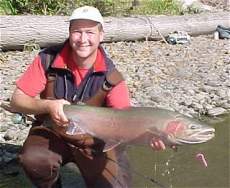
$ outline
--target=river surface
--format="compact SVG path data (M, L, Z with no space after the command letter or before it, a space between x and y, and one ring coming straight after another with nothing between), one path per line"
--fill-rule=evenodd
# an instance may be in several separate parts
M224 121L212 120L209 121L211 125L215 127L216 131L216 135L215 138L208 142L203 144L190 146L183 146L178 148L177 153L169 149L165 152L153 152L149 150L141 148L139 150L135 148L131 149L130 156L131 160L138 171L153 178L157 181L162 184L166 187L173 188L230 188L230 138L230 118L228 115ZM134 185L138 188L141 187L159 187L144 179L136 176ZM198 161L195 157L197 153L203 153L208 164L207 168Z
M147 147L131 146L128 149L129 157L133 174L133 188L158 188L162 187L171 188L230 188L230 118L229 114L227 117L209 120L209 124L216 128L216 137L207 143L197 145L181 146L175 151L168 149L166 151L156 152L153 151ZM14 176L11 176L0 174L0 188L29 188L33 187L25 177L20 169L20 173ZM83 188L84 184L79 174L69 168L65 167L62 170L63 188L71 188L78 187ZM208 166L206 167L199 161L195 157L198 152L204 154ZM157 183L151 182L148 178L154 179ZM162 186L156 184L158 183Z

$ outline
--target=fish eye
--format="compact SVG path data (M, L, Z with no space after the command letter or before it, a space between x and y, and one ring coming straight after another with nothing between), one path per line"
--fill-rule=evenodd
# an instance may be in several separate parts
M200 126L195 124L192 124L188 127L191 129L196 129L200 128Z

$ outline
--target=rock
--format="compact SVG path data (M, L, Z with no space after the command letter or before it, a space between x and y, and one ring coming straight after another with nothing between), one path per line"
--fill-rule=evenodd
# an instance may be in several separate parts
M2 123L0 123L0 132L6 132L8 130L8 126L5 122L5 125L2 121Z
M12 129L11 129L7 130L7 131L4 136L4 139L8 141L8 140L12 140L16 138L17 138L17 131Z
M209 116L213 116L214 118L214 116L218 116L226 113L227 111L227 110L221 107L214 107L216 108L208 109L207 113Z
M12 160L17 158L17 154L16 153L12 153L5 151L3 154L3 161L6 163L10 162Z
M191 106L193 102L191 98L185 98L184 100L183 98L179 104L189 107Z
M14 113L16 114L13 114L12 118L12 122L15 124L20 124L24 122L24 120L23 115L19 113Z
M202 105L196 102L193 102L191 106L197 111L200 111L198 112L202 111L203 107Z
M0 108L0 126L2 121L3 123L4 118L5 120L6 115L3 111L2 109L2 112Z
M9 161L4 163L2 168L2 172L4 175L8 175L15 176L19 174L20 168L18 164L18 162L16 158L17 157L10 159Z
M211 11L215 10L215 8L208 5L206 5L202 3L198 0L173 0L180 3L182 7L182 8L185 12L191 10L189 11L194 10L196 12L202 12Z

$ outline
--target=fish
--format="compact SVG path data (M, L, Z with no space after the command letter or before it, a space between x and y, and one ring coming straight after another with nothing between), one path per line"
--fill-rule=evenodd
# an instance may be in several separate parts
M172 146L190 144L197 144L207 142L215 136L215 129L205 123L176 112L164 109L149 107L130 107L123 109L117 109L105 107L99 107L84 105L78 105L75 104L71 105L64 105L63 110L69 121L69 124L72 130L74 129L75 133L71 136L77 135L78 136L82 134L89 134L104 141L105 145L103 150L104 152L112 149L121 144L141 144L139 145L150 143L153 138L161 139L166 146Z

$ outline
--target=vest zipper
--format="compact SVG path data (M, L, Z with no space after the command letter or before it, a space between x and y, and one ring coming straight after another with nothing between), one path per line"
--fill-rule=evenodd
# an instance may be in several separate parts
M91 80L91 76L88 78L83 91L80 99L80 102L83 102L83 100L85 92L90 80Z
M64 94L65 100L68 100L68 91L67 82L66 75L64 75Z

